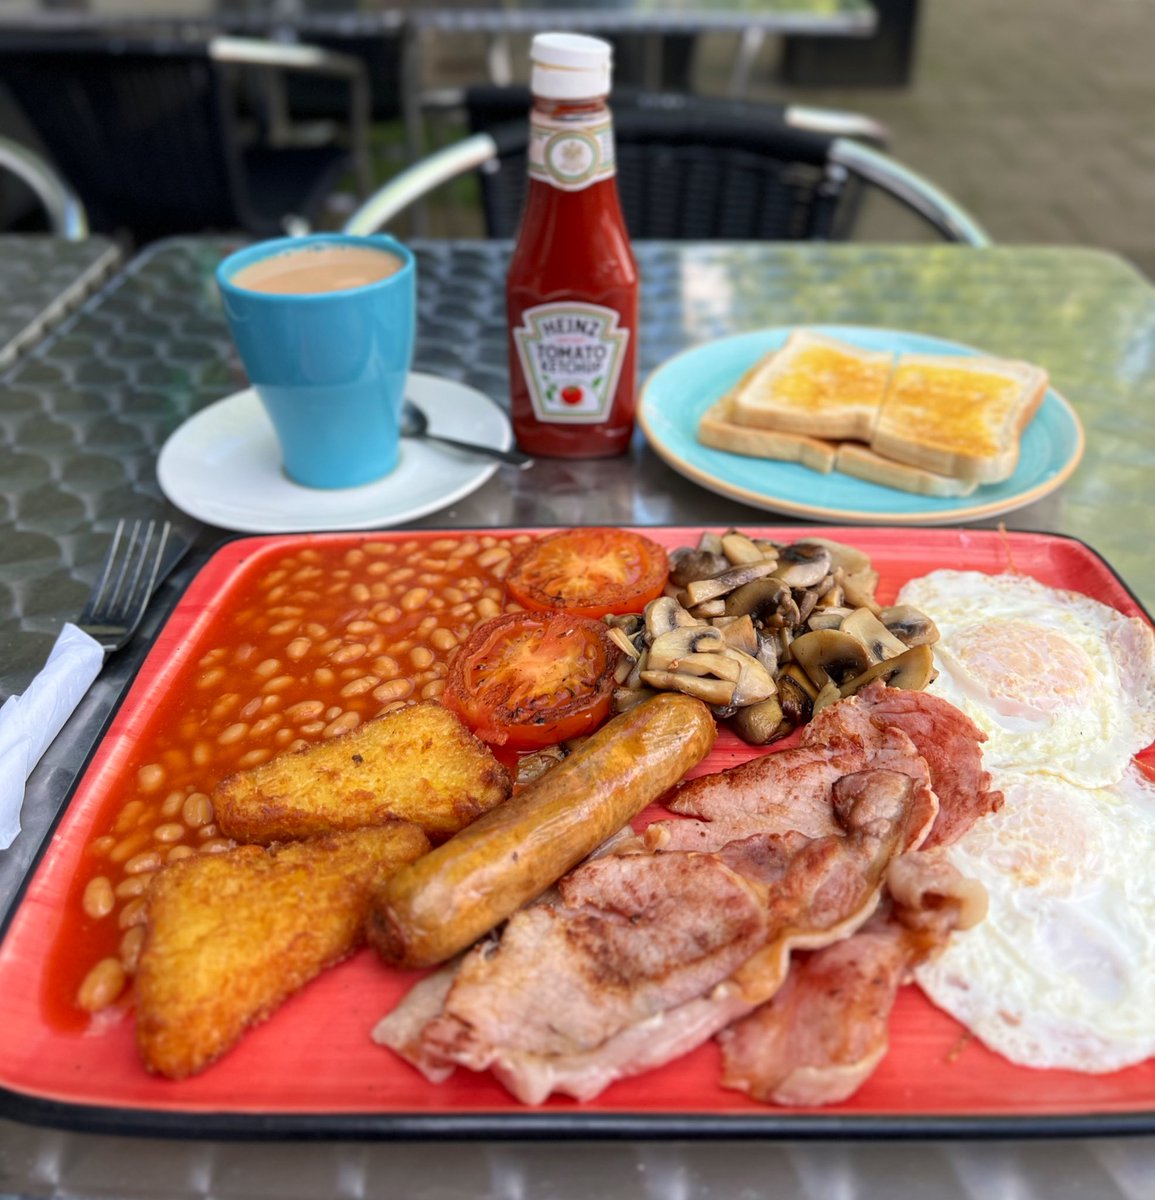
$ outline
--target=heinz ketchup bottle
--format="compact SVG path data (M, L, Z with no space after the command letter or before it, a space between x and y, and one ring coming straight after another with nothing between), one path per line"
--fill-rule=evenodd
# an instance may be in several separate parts
M624 453L634 428L638 275L617 193L612 122L606 100L610 87L611 46L597 38L552 32L534 37L531 48L533 105L530 121L527 199L507 281L507 301L513 426L519 444L531 454L590 459Z

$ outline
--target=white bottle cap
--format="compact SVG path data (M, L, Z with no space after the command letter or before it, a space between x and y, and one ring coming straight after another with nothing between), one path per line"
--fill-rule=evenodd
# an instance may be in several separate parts
M568 100L583 99L608 95L610 90L612 47L603 40L583 35L564 33L546 33L534 36L531 46L531 89L534 95L549 99Z

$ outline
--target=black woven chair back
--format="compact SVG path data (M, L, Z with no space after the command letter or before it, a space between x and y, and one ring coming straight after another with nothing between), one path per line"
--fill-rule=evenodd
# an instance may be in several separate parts
M259 138L242 143L237 128L232 78L211 57L208 40L102 38L85 35L27 35L0 33L0 78L88 210L93 230L128 234L138 242L186 232L242 230L257 237L284 233L284 218L290 214L312 219L350 160L348 149L337 144L294 146L271 145Z
M782 108L624 92L613 97L618 188L628 229L634 238L797 240L838 238L848 235L857 207L857 184L828 169L827 158L832 136L787 126ZM499 146L499 157L480 172L484 219L490 237L515 236L525 195L528 90L477 88L467 91L465 101L471 132L489 132Z
M238 225L239 167L232 144L221 132L228 127L221 79L203 48L99 48L85 45L27 46L0 43L0 77L88 209L93 227L101 230L130 229L141 238L203 227L229 228Z

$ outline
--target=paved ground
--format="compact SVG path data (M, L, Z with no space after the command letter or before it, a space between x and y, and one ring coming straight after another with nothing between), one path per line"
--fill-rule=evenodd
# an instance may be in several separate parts
M768 42L756 63L750 95L858 110L879 118L892 129L892 152L948 189L999 241L1096 245L1121 253L1155 279L1155 0L924 0L915 81L909 88L786 89L775 80L777 45ZM702 39L693 73L698 91L723 92L735 41L720 36ZM875 237L907 238L914 227L875 204L863 231ZM481 61L462 47L455 54L440 46L432 57L437 71L458 81Z
M894 152L941 184L975 214L999 241L1092 244L1123 253L1155 279L1155 1L1147 0L925 0L915 83L908 89L806 90L807 101L868 111L891 127ZM770 56L758 91L775 95Z

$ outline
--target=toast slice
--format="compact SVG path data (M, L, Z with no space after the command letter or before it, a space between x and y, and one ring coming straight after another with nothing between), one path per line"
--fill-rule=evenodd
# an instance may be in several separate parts
M819 473L828 473L834 466L837 447L834 443L801 435L739 425L731 419L732 403L729 397L725 397L706 411L700 419L697 436L701 444L731 453L790 462L797 462Z
M859 443L844 443L838 446L834 469L842 473L877 484L908 492L935 497L959 497L971 495L978 486L977 481L967 481L939 474L885 458Z
M823 474L836 470L845 474L901 490L929 496L963 496L972 494L978 483L958 480L884 458L858 442L835 443L799 435L746 427L729 420L729 398L724 398L702 414L697 437L702 444L726 451L755 457L795 462Z
M869 445L874 451L886 457L939 474L979 483L999 483L1012 475L1018 463L1021 436L1043 400L1048 382L1046 370L1029 363L1010 360L905 354L894 369Z
M870 440L893 366L893 353L865 350L804 329L792 333L781 350L757 362L732 391L732 419L738 424L826 439Z

